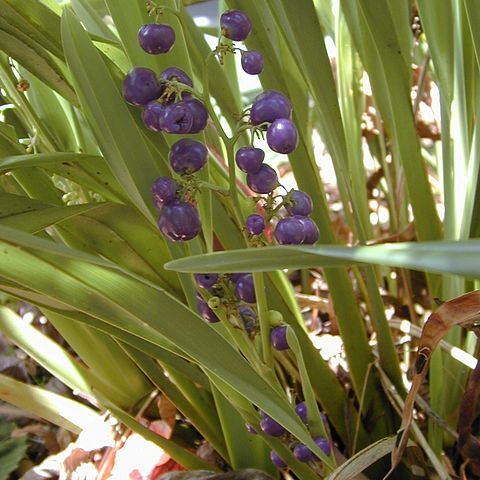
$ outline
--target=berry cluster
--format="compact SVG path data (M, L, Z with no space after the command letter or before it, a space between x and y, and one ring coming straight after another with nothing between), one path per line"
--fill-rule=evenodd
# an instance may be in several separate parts
M151 69L140 67L134 67L127 74L123 83L123 95L126 101L133 105L143 107L142 118L146 127L155 132L161 131L171 134L183 134L198 133L206 127L208 119L208 112L202 102L192 96L193 83L191 79L184 71L177 67L170 67L161 72L158 77ZM138 40L142 49L149 54L165 54L171 50L175 41L175 32L170 25L154 23L149 23L140 27L138 34Z
M263 432L268 435L281 438L289 444L289 447L293 449L293 453L298 460L305 463L312 462L318 462L319 458L304 444L295 441L285 428L264 412L260 410L260 427ZM331 452L331 446L328 439L321 436L317 436L313 440L328 457ZM307 408L305 402L301 402L296 405L295 410L300 419L308 426L308 421ZM287 465L275 451L271 451L270 456L272 463L279 468L286 468ZM249 432L253 434L257 433L253 426L247 423L246 427ZM326 426L327 419L323 414L322 419Z
M280 207L285 206L288 216L279 220L276 225L274 235L278 244L313 244L319 239L319 232L315 222L309 217L313 207L311 197L306 193L299 190L293 190L289 192L285 196L273 197L273 192L279 184L276 171L264 162L265 154L264 150L251 146L238 148L235 156L236 166L247 174L246 178L247 184L251 190L258 194L268 194L268 198L263 200L263 207L266 212L265 218L258 214L252 214L246 220L245 228L249 235L256 238L263 233L268 222L276 217ZM298 141L297 129L291 119L292 108L290 102L282 93L270 90L262 93L255 98L250 111L250 123L254 133L266 129L267 135L267 143L274 152L285 154L292 153L296 148ZM280 205L275 205L275 198L283 198Z
M246 14L242 11L236 10L230 10L223 13L220 18L221 32L224 37L234 41L244 41L249 35L252 29L252 25L250 20ZM246 51L219 43L217 50L221 62L224 52L235 52L236 50L241 52L241 65L243 70L248 74L253 75L257 75L261 73L263 69L263 57L261 53L257 51Z
M193 97L193 83L190 77L178 67L170 67L162 71L158 77L152 70L142 67L134 67L127 74L123 82L123 97L129 104L142 107L142 119L145 126L152 131L173 134L193 134L201 132L206 126L209 118L207 109L201 101ZM169 160L172 171L179 175L178 181L171 177L159 177L152 186L153 203L160 211L158 226L161 232L172 241L189 241L199 234L201 227L200 217L194 203L194 197L197 187L193 174L201 169L206 164L208 157L207 148L200 142L190 139L181 139L172 145L169 154ZM139 27L138 40L143 51L154 55L167 53L173 48L175 40L175 32L169 24L150 23ZM150 5L150 9L158 8Z
M172 145L169 154L169 160L172 170L180 176L178 181L171 177L159 177L152 186L152 196L155 206L160 209L158 224L160 231L168 238L173 241L189 241L199 234L201 227L201 220L194 203L194 195L197 188L193 174L198 171L206 164L208 157L207 148L199 141L185 138L178 141Z
M256 325L257 315L253 308L247 304L254 304L256 300L253 278L252 274L229 274L225 275L213 274L195 274L194 276L197 286L207 291L210 297L207 303L199 291L196 292L197 304L197 310L204 320L210 323L215 323L220 321L214 310L221 308L225 311L227 318L235 317L241 320L241 325L249 335L254 335L256 331Z

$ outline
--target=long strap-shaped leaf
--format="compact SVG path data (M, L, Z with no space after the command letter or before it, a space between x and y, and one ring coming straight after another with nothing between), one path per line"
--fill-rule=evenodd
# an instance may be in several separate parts
M50 298L60 302L69 308L83 312L120 327L150 342L161 344L165 338L178 347L187 358L192 358L205 369L221 379L249 401L265 411L301 441L314 451L318 448L303 425L299 421L288 402L253 369L239 353L197 315L162 289L139 281L106 266L108 262L91 263L80 260L91 256L73 251L68 255L68 249L62 249L62 255L57 255L59 245L3 227L0 234L1 242L0 274L9 279Z
M432 353L441 339L451 327L458 325L468 329L478 328L480 320L480 291L473 291L444 303L429 317L423 329L415 364L415 374L411 388L406 399L402 417L402 423L398 433L397 440L392 451L391 462L391 468L385 479L400 462L408 441L409 432L413 416L413 409L416 395L427 373Z
M472 278L480 278L480 240L472 240L452 242L440 241L435 242L397 243L369 246L352 247L325 245L311 247L301 246L275 246L258 249L245 249L201 255L175 260L165 265L165 268L182 272L233 272L272 271L284 268L292 269L318 267L328 268L367 263L433 272L454 274Z

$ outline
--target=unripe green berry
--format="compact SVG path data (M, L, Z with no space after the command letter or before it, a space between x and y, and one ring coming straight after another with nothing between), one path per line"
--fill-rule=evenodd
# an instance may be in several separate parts
M216 296L212 296L208 301L208 305L211 309L215 309L221 306L221 302L220 298Z
M267 315L268 319L271 326L279 326L284 324L283 316L279 311L273 310L268 310Z

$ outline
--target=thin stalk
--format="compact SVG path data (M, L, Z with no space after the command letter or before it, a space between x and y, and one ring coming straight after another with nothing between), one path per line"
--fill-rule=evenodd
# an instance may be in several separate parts
M273 365L273 360L272 349L270 339L270 325L268 317L268 310L263 273L255 272L254 271L253 276L256 295L258 316L260 327L263 360L266 365L271 368Z

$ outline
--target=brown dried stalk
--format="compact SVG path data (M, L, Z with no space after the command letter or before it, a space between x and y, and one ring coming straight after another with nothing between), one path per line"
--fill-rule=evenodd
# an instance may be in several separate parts
M431 356L438 343L451 327L458 325L464 328L479 332L480 322L480 291L473 291L444 303L432 314L424 325L416 360L414 378L404 406L401 426L397 434L397 440L391 456L391 469L384 478L385 480L400 462L408 441L409 432L412 421L414 404L416 395L427 373Z

